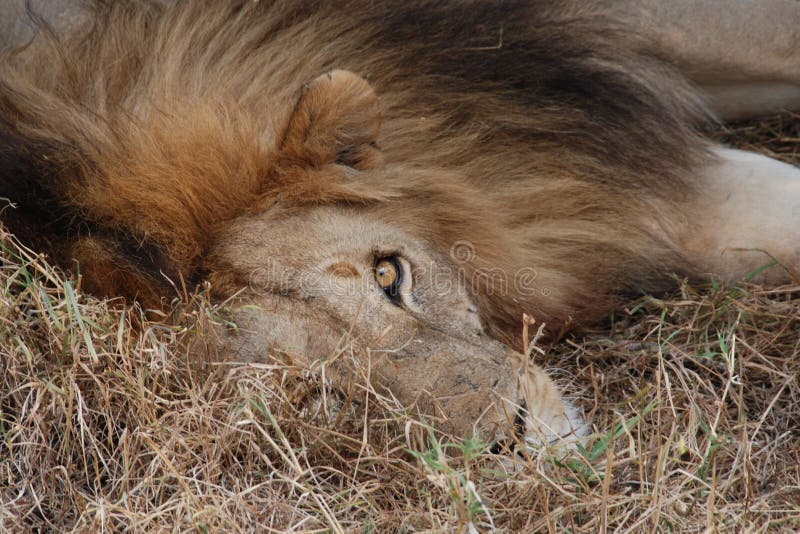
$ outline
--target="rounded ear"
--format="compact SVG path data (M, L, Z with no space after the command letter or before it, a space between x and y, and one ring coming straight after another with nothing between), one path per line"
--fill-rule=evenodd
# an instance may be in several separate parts
M304 88L292 112L281 146L282 155L293 164L312 166L339 164L362 170L378 167L383 163L382 156L376 145L380 127L381 117L378 98L371 86L360 76L345 70L334 70L318 77Z

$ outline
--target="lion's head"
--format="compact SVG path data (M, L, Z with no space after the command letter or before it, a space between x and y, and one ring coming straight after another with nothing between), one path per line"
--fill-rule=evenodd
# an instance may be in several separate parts
M282 97L267 112L268 122L205 104L167 112L156 102L139 117L121 123L91 122L79 106L59 108L60 116L42 114L28 122L38 128L47 122L59 136L45 135L21 122L5 126L6 144L17 149L3 166L26 170L14 176L58 176L57 180L38 182L68 216L80 221L62 236L51 229L58 222L40 217L41 201L8 216L7 223L22 234L47 236L49 248L66 263L73 261L90 292L111 296L124 295L154 306L170 296L179 283L209 281L215 298L227 301L233 327L221 330L219 346L227 357L258 361L277 354L307 363L329 361L328 375L341 384L347 383L353 357L369 368L372 381L406 405L431 415L445 415L445 428L465 435L477 427L490 437L506 435L516 427L530 442L544 442L582 432L583 423L540 368L528 364L525 357L489 336L484 326L487 311L479 308L481 295L474 292L475 265L451 250L456 237L467 230L477 241L493 234L476 224L475 210L481 208L479 195L468 195L459 174L387 163L377 144L381 121L380 102L367 81L349 71L331 71ZM73 143L81 128L100 128L89 143ZM485 250L500 250L495 242Z
M229 308L236 328L223 337L227 352L237 358L261 361L266 353L277 353L306 362L328 362L328 373L341 384L350 380L351 359L369 370L375 384L386 389L403 403L431 414L444 415L450 430L463 433L476 426L493 437L505 435L516 425L530 442L541 443L584 431L576 410L565 403L547 376L518 353L487 335L472 295L473 288L458 250L437 246L436 240L419 237L418 222L430 219L402 200L406 195L392 183L412 182L418 170L385 164L377 144L381 112L373 89L361 78L349 71L332 71L306 85L292 109L274 156L274 180L287 185L254 212L233 218L217 229L201 261L201 269L219 298L233 298ZM438 183L459 177L441 176Z

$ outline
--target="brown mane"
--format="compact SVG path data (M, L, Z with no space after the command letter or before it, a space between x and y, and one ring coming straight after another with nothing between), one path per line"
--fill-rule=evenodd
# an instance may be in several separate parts
M677 191L690 192L685 171L703 155L702 144L688 125L699 110L692 92L634 36L615 33L613 23L577 10L553 8L552 2L347 2L253 1L160 3L93 1L89 25L58 36L40 23L40 35L28 46L5 54L0 67L0 193L19 207L3 212L4 222L16 233L46 249L65 265L77 259L90 287L99 293L156 298L171 291L166 278L195 281L216 271L206 256L228 220L278 204L283 207L332 202L362 203L436 246L445 255L455 241L469 239L477 252L469 270L535 268L540 288L560 287L558 294L498 295L476 288L482 313L498 336L517 325L522 312L533 306L553 326L606 314L611 297L632 283L659 282L651 273L680 271L671 239L675 228L653 227L649 213L675 206ZM383 121L379 145L385 165L378 169L352 170L287 159L281 143L303 86L331 68L346 68L367 78L380 97Z

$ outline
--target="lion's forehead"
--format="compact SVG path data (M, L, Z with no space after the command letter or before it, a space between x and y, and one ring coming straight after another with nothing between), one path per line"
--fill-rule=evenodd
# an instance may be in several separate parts
M371 265L375 258L383 254L403 254L411 250L421 263L433 261L429 245L417 238L394 227L391 222L383 220L373 214L333 207L311 209L301 214L276 218L267 213L234 221L228 226L217 241L215 252L230 264L244 268L255 268L268 264L279 264L287 268L306 269L314 267L324 269L332 274L354 276L362 271L364 265Z

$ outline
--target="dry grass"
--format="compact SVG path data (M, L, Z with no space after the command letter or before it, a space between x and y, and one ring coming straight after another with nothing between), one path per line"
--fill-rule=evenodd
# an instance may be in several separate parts
M171 323L146 320L136 309L122 310L90 298L31 253L2 238L0 330L0 530L107 531L199 531L392 532L443 531L574 532L623 531L755 531L800 529L800 286L767 290L746 284L700 291L685 285L668 299L645 298L632 303L607 326L549 349L545 361L568 379L597 432L587 449L561 459L545 449L523 457L495 456L475 440L460 441L431 432L357 379L340 411L320 372L276 362L257 365L224 364L188 355L185 339L201 336L220 315L199 296L192 299ZM732 129L719 137L800 164L800 119L785 116Z

